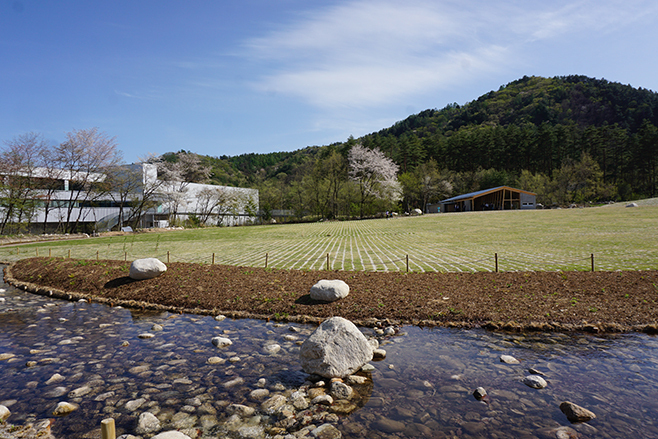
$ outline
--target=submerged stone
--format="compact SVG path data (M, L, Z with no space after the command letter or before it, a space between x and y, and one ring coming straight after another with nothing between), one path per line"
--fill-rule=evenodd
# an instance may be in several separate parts
M567 417L570 422L587 422L597 417L595 414L589 410L568 401L560 403L560 409Z

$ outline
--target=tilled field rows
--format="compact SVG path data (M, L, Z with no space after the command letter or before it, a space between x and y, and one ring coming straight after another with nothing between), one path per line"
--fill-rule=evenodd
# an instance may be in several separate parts
M392 271L425 271L452 272L495 271L497 254L499 271L529 271L590 270L592 261L590 255L594 253L595 269L607 271L649 269L656 269L656 251L645 249L630 249L608 243L598 248L569 240L560 245L540 244L531 240L526 242L513 235L508 243L493 234L471 239L466 235L453 236L448 228L441 226L441 217L315 223L242 228L245 232L235 236L228 235L225 229L208 229L178 236L162 234L162 241L144 240L138 235L119 237L105 245L93 245L93 239L69 249L61 245L45 251L42 247L40 256L68 257L90 259L122 259L131 260L143 257L156 257L164 261L211 263L244 266L280 268L307 270ZM0 256L7 260L36 255L40 251L36 247L23 249L21 254L12 254L12 249L2 248Z

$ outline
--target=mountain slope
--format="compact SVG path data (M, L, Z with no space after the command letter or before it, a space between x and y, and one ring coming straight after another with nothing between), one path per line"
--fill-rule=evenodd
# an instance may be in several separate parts
M207 163L213 166L213 181L222 184L245 185L255 187L274 180L284 184L299 180L308 173L318 159L336 151L345 156L352 144L359 143L371 148L379 148L400 166L401 173L410 172L431 159L442 169L455 173L474 173L480 170L492 170L502 175L499 181L510 185L525 170L550 176L565 163L578 160L586 153L593 158L602 171L605 183L616 186L622 198L655 196L658 166L658 92L583 76L550 77L523 77L464 105L450 104L441 109L429 109L408 117L388 128L342 143L304 148L296 151L265 154L246 154L234 157L206 158Z

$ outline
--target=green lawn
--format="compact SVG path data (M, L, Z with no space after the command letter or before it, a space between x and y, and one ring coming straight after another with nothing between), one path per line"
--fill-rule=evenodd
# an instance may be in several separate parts
M317 270L326 268L328 253L330 269L354 270L405 271L407 254L411 271L494 271L494 254L498 253L499 271L518 271L589 270L593 253L597 270L641 270L658 268L658 198L640 202L638 208L626 208L625 203L596 208L528 211L485 212L442 214L376 220L187 230L29 244L0 247L0 260L11 261L26 257L38 256L69 257L95 259L97 251L101 259L133 259L147 257L156 257L166 262L169 254L170 261L211 263L214 252L216 264L264 266L267 254L269 267Z

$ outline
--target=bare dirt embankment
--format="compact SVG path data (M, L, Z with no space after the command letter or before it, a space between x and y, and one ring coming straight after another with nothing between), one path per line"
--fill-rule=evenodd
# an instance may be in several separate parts
M305 322L319 322L328 317L339 315L362 325L401 323L427 326L482 327L494 329L551 331L580 330L599 332L641 331L658 334L658 271L586 272L432 273L366 272L276 270L259 268L181 263L171 263L164 274L152 280L133 281L128 276L129 263L109 260L94 261L54 258L33 258L17 262L5 271L9 280L35 292L74 300L85 299L123 306L193 312L201 314L223 314L233 317L265 318ZM320 279L342 279L350 285L350 296L333 303L319 303L311 300L308 293L311 286Z

